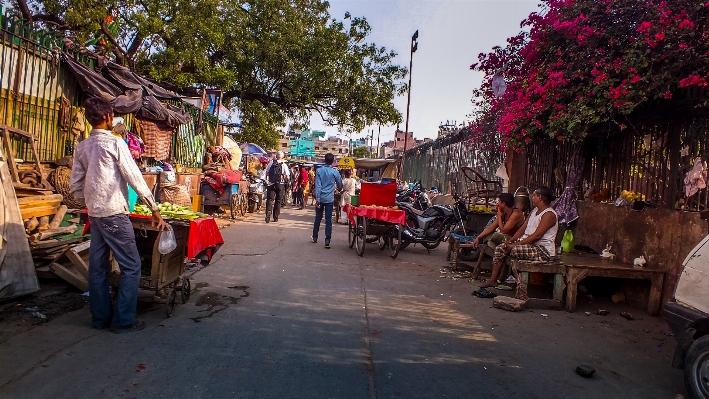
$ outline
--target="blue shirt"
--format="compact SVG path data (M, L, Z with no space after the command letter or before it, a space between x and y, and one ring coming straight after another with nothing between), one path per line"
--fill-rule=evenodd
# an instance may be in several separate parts
M328 165L326 165L317 169L315 180L315 189L316 201L322 203L334 203L334 195L335 187L341 190L343 185L339 171Z

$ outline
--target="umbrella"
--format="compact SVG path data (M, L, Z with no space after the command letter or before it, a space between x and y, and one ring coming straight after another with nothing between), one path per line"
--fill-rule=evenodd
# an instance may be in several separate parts
M246 143L241 145L240 146L241 149L244 155L267 155L268 153L259 146L255 144L251 143Z

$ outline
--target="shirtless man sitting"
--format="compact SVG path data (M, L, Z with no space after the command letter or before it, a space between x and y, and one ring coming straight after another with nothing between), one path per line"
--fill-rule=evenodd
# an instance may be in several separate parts
M515 233L510 241L496 247L493 259L493 269L491 277L479 288L495 287L504 262L508 255L520 260L547 261L552 259L556 254L555 242L558 229L558 220L556 212L549 205L555 199L549 187L538 187L531 196L531 204L535 207L519 230Z
M497 213L495 221L488 226L472 243L473 248L477 249L482 238L490 236L488 240L496 246L501 244L514 236L524 223L525 219L524 214L519 209L515 208L515 203L514 196L509 193L503 193L498 196Z

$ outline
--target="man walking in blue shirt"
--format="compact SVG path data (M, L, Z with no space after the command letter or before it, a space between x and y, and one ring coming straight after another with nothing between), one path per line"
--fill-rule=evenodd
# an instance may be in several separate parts
M323 212L325 215L325 248L330 248L330 244L332 229L332 217L335 189L342 190L343 185L339 171L332 167L334 160L334 155L328 152L325 156L325 161L326 165L317 170L315 180L315 187L316 211L312 239L312 243L317 243L320 224L323 217Z

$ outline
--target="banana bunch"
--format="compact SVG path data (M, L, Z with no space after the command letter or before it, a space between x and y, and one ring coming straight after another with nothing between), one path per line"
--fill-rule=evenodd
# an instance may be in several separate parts
M191 220L207 216L206 214L192 211L190 207L181 206L165 202L158 205L160 214L164 217L174 219L178 219ZM153 214L148 207L144 205L136 205L133 212L134 214L149 216Z
M632 204L636 202L637 201L644 201L645 199L645 195L635 192L627 190L623 190L621 193L621 198L625 200L627 203Z
M469 210L470 212L487 213L494 213L495 211L493 208L485 205L470 205Z

